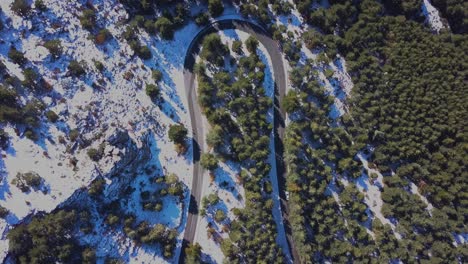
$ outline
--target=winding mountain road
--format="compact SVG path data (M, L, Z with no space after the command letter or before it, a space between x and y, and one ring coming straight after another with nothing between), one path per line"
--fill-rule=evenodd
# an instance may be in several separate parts
M203 144L205 137L205 131L203 131L202 113L197 100L195 80L195 75L193 72L196 57L200 49L200 45L204 36L221 30L230 29L236 29L248 33L256 38L266 49L271 59L273 69L275 89L274 112L275 144L275 150L278 178L279 198L281 207L282 217L289 248L293 263L299 263L300 259L292 239L291 228L288 217L289 211L285 190L286 182L286 172L282 157L283 152L284 122L285 112L280 103L285 94L286 86L286 74L281 53L278 42L274 41L263 27L252 22L235 19L224 19L212 23L201 30L193 39L188 48L184 63L184 80L193 131L193 149L194 163L190 202L188 215L184 238L183 250L187 244L194 242L198 221L198 207L200 203L204 181L203 176L203 169L200 165L199 160L200 155L204 150ZM184 257L184 249L179 262L183 263Z

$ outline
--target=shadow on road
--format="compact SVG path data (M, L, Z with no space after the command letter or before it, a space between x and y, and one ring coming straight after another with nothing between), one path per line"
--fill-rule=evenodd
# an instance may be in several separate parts
M191 193L190 197L189 210L189 214L198 214L198 206L195 198Z
M194 163L199 161L200 159L201 153L200 146L195 138L192 139L193 147L193 159Z

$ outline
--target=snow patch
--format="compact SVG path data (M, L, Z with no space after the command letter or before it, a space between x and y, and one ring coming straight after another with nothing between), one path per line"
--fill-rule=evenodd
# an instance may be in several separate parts
M424 0L422 6L422 11L425 17L426 17L426 21L430 26L432 30L438 33L443 29L446 28L439 14L439 11L433 6L429 0Z
M427 198L420 194L419 190L418 189L417 185L412 182L410 183L411 191L412 193L417 195L426 205L427 206L426 209L429 213L430 215L433 208L433 206L427 199Z
M394 234L397 239L401 239L401 235L396 231L396 226L388 219L384 217L381 211L383 205L383 201L381 197L381 191L384 187L383 182L383 177L381 173L377 170L369 167L368 160L368 156L363 154L364 153L359 153L357 156L362 163L367 172L367 175L361 177L360 182L357 186L359 190L365 194L365 202L375 217L379 219L384 225L387 224L390 226ZM376 179L370 180L369 178L371 174L377 175Z

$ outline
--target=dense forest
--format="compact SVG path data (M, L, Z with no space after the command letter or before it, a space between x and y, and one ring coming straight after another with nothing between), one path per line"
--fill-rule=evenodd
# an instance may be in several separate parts
M349 1L329 1L334 4L329 8L302 14L314 28L305 34L304 41L307 47L334 56L337 51L346 57L354 85L349 104L350 111L341 118L336 126L327 116L331 101L314 85L317 75L306 66L295 68L290 77L295 89L287 97L285 102L291 117L297 117L288 128L285 160L289 164L288 189L294 194L291 198L295 239L305 261L321 261L329 259L341 262L363 260L373 256L381 262L397 259L407 262L427 260L438 262L466 260L466 245L455 246L454 234L466 233L467 176L466 171L466 113L467 101L466 36L445 32L437 36L422 26L418 12L419 3L401 2L401 6L362 0L359 4ZM354 193L352 185L341 186L340 178L352 181L361 175L357 155L360 151L368 152L371 148L371 165L384 174L383 201L382 214L396 223L396 230L392 231L375 217L370 227L367 221L366 207L361 196ZM415 185L434 207L429 211L421 199L409 191L411 183ZM338 199L333 199L327 190L334 185L339 194ZM448 19L455 32L462 32L455 28L456 19ZM370 228L374 235L372 240L363 228ZM340 16L341 10L349 10L348 16Z
M204 62L196 64L196 69L198 81L198 96L201 107L212 128L207 135L207 143L213 148L216 155L210 154L204 154L201 158L202 165L208 169L216 168L216 159L236 161L240 163L244 169L240 173L241 182L245 189L245 208L239 208L235 210L236 219L230 225L229 239L224 239L221 243L221 248L227 260L234 262L283 263L283 255L276 243L276 229L272 214L272 204L271 189L269 179L270 166L268 159L270 151L269 146L272 124L267 121L267 113L272 105L272 99L266 96L263 84L265 77L265 64L261 61L257 51L258 41L250 36L245 42L235 41L232 48L236 55L232 56L229 47L222 43L220 37L216 34L210 34L204 38L200 55ZM226 68L225 61L232 65Z

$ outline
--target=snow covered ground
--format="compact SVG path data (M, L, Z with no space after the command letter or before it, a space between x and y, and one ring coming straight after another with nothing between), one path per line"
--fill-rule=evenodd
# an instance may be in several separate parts
M33 67L55 90L39 96L49 110L55 111L61 117L57 123L46 123L39 130L40 139L36 143L24 137L21 130L17 133L9 125L5 129L11 137L10 147L0 155L0 174L2 178L0 189L0 204L11 211L6 220L0 220L1 237L0 244L0 257L5 256L7 249L6 235L10 227L28 215L40 211L50 211L70 197L75 190L87 185L99 174L107 174L120 159L121 151L106 147L104 158L95 164L86 153L90 146L96 148L118 128L125 129L137 144L141 144L143 135L150 131L154 133L153 151L158 151L158 166L166 173L176 173L186 186L191 186L192 164L192 155L178 156L172 143L167 140L167 130L170 124L181 123L190 129L183 80L183 58L189 43L199 28L193 24L189 24L175 33L174 41L164 41L148 35L141 29L140 41L150 47L154 59L144 61L134 55L127 42L119 38L125 28L119 23L128 19L128 14L117 1L92 1L97 11L98 24L108 29L114 38L99 47L88 37L89 32L81 28L79 20L83 6L79 1L44 0L49 9L38 17L34 13L30 19L20 18L9 9L12 0L0 1L2 12L1 19L8 24L0 36L4 42L0 43L0 59L7 67L7 72L23 81L24 77L21 68L9 60L7 53L11 44L23 52L28 60L27 67ZM178 207L168 201L163 211L147 218L155 218L159 222L169 223L173 227L179 227L180 240L183 236L184 218L188 206ZM45 179L44 190L24 193L10 183L17 173L35 171ZM164 75L160 85L164 102L160 108L145 94L144 87L146 83L154 83L151 77L151 69L160 69ZM47 49L42 46L44 40L60 39L65 53L58 60L51 60ZM72 59L85 62L89 70L83 78L68 77L66 67ZM80 133L80 138L90 140L93 144L82 150L69 139L69 131L76 128ZM148 253L142 248L134 248L132 254L134 261ZM94 60L102 62L105 70L101 74L94 66ZM26 90L22 101L27 101L34 96ZM76 167L69 163L72 157L77 159ZM60 144L61 136L66 141Z
M432 30L438 33L441 29L448 28L448 24L443 22L439 14L439 11L433 6L429 0L424 0L422 6L422 11L424 15L426 18L426 22L428 23Z

